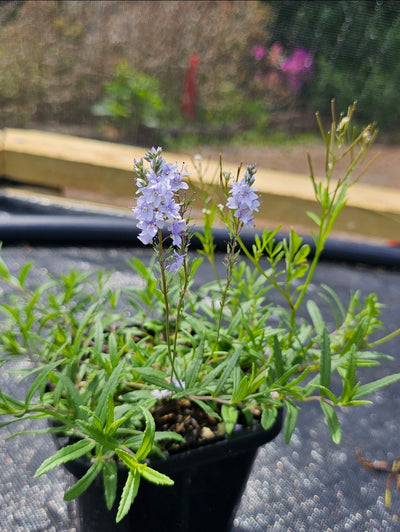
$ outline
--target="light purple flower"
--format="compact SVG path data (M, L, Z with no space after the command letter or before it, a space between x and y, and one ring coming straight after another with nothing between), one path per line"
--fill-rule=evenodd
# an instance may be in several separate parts
M152 221L148 222L143 221L138 223L138 228L141 229L141 233L139 234L138 239L145 245L147 245L151 243L156 235L158 231L158 227L157 224Z
M153 220L154 216L154 211L153 206L151 203L147 202L145 198L143 196L137 199L137 204L136 208L133 209L134 214L138 219L139 217L142 222L149 222Z
M182 266L186 255L185 253L178 253L175 249L174 251L174 258L173 262L171 262L168 269L172 273L179 270Z
M151 391L152 396L158 399L162 399L167 397L171 395L171 391L169 390L164 389L162 390L156 389Z
M183 236L186 232L187 228L186 223L182 220L176 220L171 223L171 228L170 226L171 232L172 242L173 246L180 248L182 244L182 238Z
M231 185L231 188L227 203L227 207L231 210L235 211L234 215L244 226L249 227L254 226L254 211L257 211L260 204L256 190L251 188L254 183L254 176L256 172L256 167L253 165L248 165L246 172L242 180L235 182Z
M168 177L170 185L172 192L177 192L182 189L188 189L188 184L181 180L189 174L183 171L183 167L180 172L177 165L167 165L164 173L166 177Z
M158 399L162 399L167 397L171 395L173 393L169 390L165 389L156 389L151 392L152 396ZM185 384L184 381L179 382L176 378L177 377L173 377L172 382L175 386L176 387L182 390L186 389L185 388Z
M179 248L182 244L184 235L187 231L187 226L181 215L181 205L178 192L189 187L182 179L187 175L183 166L180 170L177 165L167 163L161 156L162 148L153 148L139 161L134 160L134 168L137 175L136 183L138 188L137 193L136 205L133 209L137 221L137 226L141 231L138 237L145 245L153 242L159 231L166 224L171 231L172 245ZM175 258L174 269L181 263L181 259ZM144 162L150 163L149 167Z

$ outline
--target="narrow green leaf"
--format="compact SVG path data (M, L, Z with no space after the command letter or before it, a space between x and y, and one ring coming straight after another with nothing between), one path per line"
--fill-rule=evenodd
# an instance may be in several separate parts
M46 459L39 467L35 472L34 477L38 477L44 474L58 466L69 461L80 457L87 453L95 447L96 443L91 441L85 440L80 440L75 443L62 448L59 450L52 456Z
M123 489L123 490L119 504L116 520L116 522L120 522L126 515L129 511L132 504L137 495L140 483L140 476L137 470L129 470L128 477Z
M221 413L223 421L224 421L225 427L227 434L231 434L237 422L238 416L238 412L237 408L232 405L229 405L223 404L221 408Z
M199 344L196 348L193 358L188 366L185 377L185 382L186 388L190 389L195 383L197 379L202 366L204 354L205 335L202 333Z
M357 391L353 397L354 400L359 399L364 396L372 393L380 389L400 380L400 373L390 375L377 380L367 384L359 386Z
M111 437L112 437L120 426L125 423L129 416L125 416L123 417L118 419L109 425L106 430L106 434Z
M243 373L240 367L236 366L233 371L232 374L232 382L233 390L236 390L240 383L241 377L243 374Z
M273 355L274 365L277 379L278 378L280 378L284 373L284 361L283 359L281 347L278 339L276 335L274 335L273 338Z
M145 432L144 430L142 441L139 448L136 453L136 460L140 461L144 460L150 452L152 448L154 440L155 428L155 422L153 417L150 412L146 408L141 408L145 418Z
M314 387L319 389L321 392L321 389L323 393L319 394L322 396L322 395L326 395L333 403L333 404L337 405L338 404L340 400L337 398L336 397L330 389L319 385L310 385L310 387L314 388Z
M103 461L103 483L106 503L108 510L111 510L115 500L117 491L117 485L118 475L117 464L115 460L110 461Z
M75 412L76 416L79 416L79 410L82 403L82 399L77 388L75 386L71 379L64 373L58 373L59 378L59 382L57 384L55 392L55 396L57 396L57 393L61 394L63 387L65 390L65 394L69 407Z
M339 422L337 416L336 412L333 406L321 400L321 407L325 417L334 443L339 444L341 440L341 431Z
M339 311L342 318L342 320L344 320L346 315L346 312L342 303L340 299L334 290L329 286L325 284L321 284L321 287L329 294L336 305Z
M143 377L145 381L158 387L161 389L166 389L172 391L177 391L174 385L170 383L166 380L166 375L161 371L154 369L150 367L136 367L132 369Z
M139 469L140 464L139 463L134 455L122 449L118 448L115 451L117 455L124 463L130 470L137 469Z
M175 432L171 431L156 431L155 434L155 441L157 442L165 440L172 440L181 443L185 443L185 439L179 434Z
M289 369L285 371L281 377L276 381L276 384L280 386L284 386L293 375L297 373L300 366L300 364L294 364L293 366L289 367Z
M215 390L214 395L217 396L222 390L227 380L236 366L242 352L243 346L239 345L236 349L233 354L228 357L225 363L224 370L219 380Z
M103 423L106 421L108 399L110 395L113 396L116 389L118 385L119 381L124 365L124 361L121 361L118 365L114 370L109 379L104 387L100 396L98 404L96 408L95 413Z
M351 401L347 401L344 406L348 407L355 406L368 405L372 405L374 404L373 401L364 400L360 400L354 401L356 400L349 400Z
M93 418L93 421L90 423L77 419L76 422L77 427L81 430L83 434L84 434L104 447L111 450L114 450L118 444L118 441L107 434L102 427L99 427L98 418Z
M285 402L286 408L286 414L284 426L284 439L286 444L289 444L294 431L296 427L298 415L298 408L292 403L288 401Z
M248 393L249 386L248 382L248 378L245 374L237 386L234 390L232 394L231 402L234 404L239 402L243 400L246 396Z
M30 270L33 265L33 262L29 262L25 264L24 264L19 273L18 279L21 287L23 287L25 284L26 279L28 274Z
M97 430L102 432L103 430L103 425L101 421L92 411L88 406L82 405L81 404L80 409L80 410L84 411L87 415L87 419L90 419L90 425L94 427Z
M143 464L144 467L140 469L140 474L147 480L153 483L153 484L170 486L174 485L174 481L166 475L159 472L150 467L145 464Z
M355 392L355 382L357 365L356 354L356 347L357 346L353 345L350 351L348 356L346 374L344 380L343 388L343 392L340 401L342 402L346 402L351 399Z
M330 383L331 371L331 358L330 341L329 334L326 327L324 327L322 334L321 348L320 371L320 385L324 387L329 388Z
M144 463L139 463L134 455L120 448L115 450L118 457L122 460L129 470L137 470L140 474L142 476L151 482L156 484L169 485L173 485L174 481L167 476L154 470Z
M198 399L192 398L191 401L195 403L201 408L203 409L206 414L210 417L214 417L218 420L222 420L221 419L218 413L213 410L207 403L203 401Z
M11 276L5 262L0 257L0 275L7 281L11 280Z
M278 411L275 407L267 406L263 405L262 410L261 420L261 424L264 430L267 430L271 428L275 421L277 417Z
M114 421L114 400L112 395L110 394L108 397L107 402L106 424L105 422L106 431L108 432Z
M97 460L88 470L85 475L81 478L69 489L65 492L64 496L64 500L68 501L72 500L82 494L93 482L101 471L103 466L103 463Z
M132 257L131 259L127 261L127 263L135 272L140 274L143 279L147 279L149 276L149 269L141 260L136 257Z
M22 413L26 408L24 403L18 400L13 397L6 394L0 390L0 415L7 414L13 414ZM0 428L4 425L0 424ZM5 425L10 423L6 422Z
M38 389L43 385L48 382L49 378L49 374L59 365L62 363L62 360L58 360L57 362L51 363L47 366L43 368L40 368L41 371L35 379L27 392L25 399L25 405L27 409L32 398Z
M79 323L79 327L74 335L74 339L73 343L72 348L74 354L79 355L82 349L83 339L84 334L89 323L94 319L94 315L96 315L96 311L98 311L98 307L99 303L97 301L91 305L86 312L82 318Z
M306 213L309 218L319 227L321 223L321 219L314 213L310 211L307 211Z
M94 345L95 349L98 353L102 353L104 344L104 327L100 319L98 318L95 323L94 332Z
M310 300L308 301L307 302L307 310L310 316L313 323L315 329L319 335L323 335L323 330L325 326L325 322L318 307L314 301Z
M108 342L109 358L111 362L113 369L115 368L118 362L118 350L116 336L113 332L109 334Z

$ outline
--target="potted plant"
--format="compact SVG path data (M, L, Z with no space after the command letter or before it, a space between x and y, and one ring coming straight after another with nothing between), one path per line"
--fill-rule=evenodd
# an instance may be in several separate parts
M4 261L0 262L1 282L6 286L0 306L4 319L0 332L2 366L23 360L14 370L30 382L24 400L0 391L0 412L8 424L27 419L49 419L45 432L58 436L58 449L36 470L36 477L64 464L74 472L78 481L64 494L67 500L80 496L95 513L93 528L111 530L110 520L100 512L107 507L119 530L131 530L134 524L139 530L202 530L211 523L216 531L227 527L258 447L278 435L284 413L284 437L288 443L295 429L299 407L311 401L319 403L334 441L339 444L341 435L336 409L366 404L365 396L400 379L400 374L389 375L376 381L359 383L357 369L376 366L382 354L374 350L399 330L372 342L371 336L381 329L378 300L373 293L361 300L359 293L350 294L346 309L329 286L323 296L330 301L336 325L332 328L309 293L314 273L335 220L346 203L346 190L359 180L376 132L371 124L355 135L352 123L355 105L336 120L333 109L331 127L326 134L318 116L318 122L326 147L326 179L317 181L310 162L310 174L319 213L308 213L315 224L313 251L293 229L285 239L278 238L279 227L256 234L251 247L243 240L244 228L252 226L259 202L254 186L256 166L248 165L242 177L240 167L235 177L221 168L215 188L202 187L204 227L195 233L189 218L193 202L184 168L164 161L161 148L153 148L134 164L138 193L134 209L141 243L155 250L149 267L134 256L129 264L133 271L132 285L116 291L109 283L110 272L70 271L31 288L28 280L32 264L26 264L13 276ZM218 275L213 230L217 216L227 228L225 276ZM217 277L206 285L195 281L200 261L208 260ZM348 160L346 168L338 177L337 164ZM197 239L201 249L192 252L190 245ZM218 190L223 200L216 200Z

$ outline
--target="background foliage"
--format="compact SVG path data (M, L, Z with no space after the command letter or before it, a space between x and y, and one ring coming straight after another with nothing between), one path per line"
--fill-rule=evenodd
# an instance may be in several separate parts
M327 110L332 96L336 99L338 109L345 109L354 99L358 100L358 116L385 122L385 130L400 131L400 117L397 102L397 87L400 81L400 68L397 60L400 50L400 4L395 0L359 0L331 2L327 0L211 1L148 1L12 0L0 4L0 127L27 127L52 128L86 136L148 145L153 140L170 147L180 142L209 142L252 133L254 138L268 135L269 131L279 129L288 135L295 133L294 124L300 124L303 131L315 127L314 112ZM181 111L190 58L194 54L199 60L193 75L194 82L190 93L194 106L193 116ZM310 58L308 66L293 59L300 50ZM272 53L280 48L279 57Z
M395 0L372 0L338 1L320 0L316 1L304 0L297 1L295 10L292 2L287 0L270 0L269 4L274 14L273 21L269 27L269 42L279 41L290 49L302 45L314 55L315 67L313 81L305 86L299 103L303 108L312 109L323 108L327 98L334 97L340 109L346 106L348 102L358 100L357 110L359 115L366 120L379 120L379 123L385 123L385 128L400 128L400 111L397 101L397 88L400 83L400 65L396 59L400 52L400 4Z

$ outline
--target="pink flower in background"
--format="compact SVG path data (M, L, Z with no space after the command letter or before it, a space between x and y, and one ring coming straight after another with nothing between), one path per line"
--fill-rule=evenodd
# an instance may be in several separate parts
M281 67L283 71L287 71L293 73L298 73L304 71L311 71L313 66L313 58L311 54L302 48L296 48L293 53L290 57L283 61Z
M313 65L313 56L309 52L302 48L296 48L291 56L282 62L281 67L282 71L287 73L288 80L293 90L298 91L305 82L309 80L312 73Z
M252 52L253 57L257 60L261 60L262 59L266 56L267 52L267 50L264 46L260 45L257 45L253 47Z
M252 48L252 54L257 62L257 69L254 75L254 82L259 86L262 84L276 92L280 87L283 92L288 90L295 93L299 91L303 84L311 80L314 63L313 55L305 49L300 47L294 49L293 53L289 56L286 55L284 48L278 41L271 45L269 49L262 45L257 45Z

